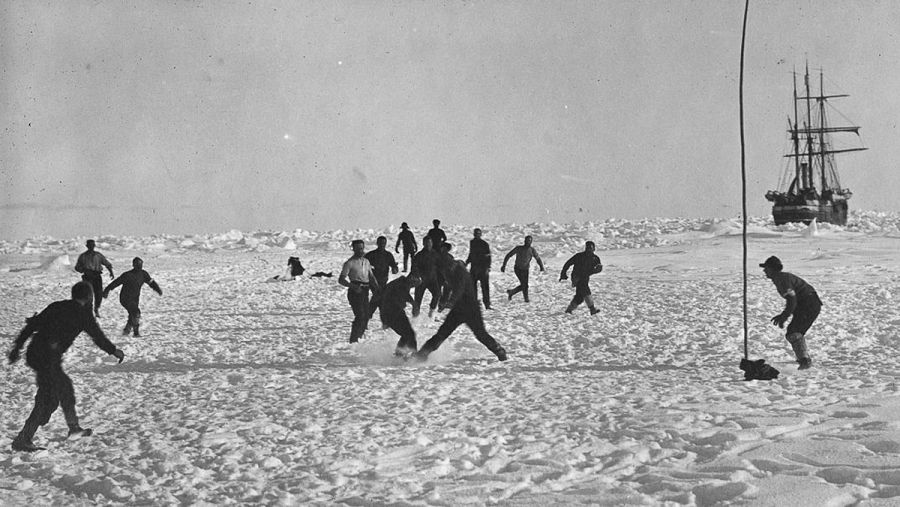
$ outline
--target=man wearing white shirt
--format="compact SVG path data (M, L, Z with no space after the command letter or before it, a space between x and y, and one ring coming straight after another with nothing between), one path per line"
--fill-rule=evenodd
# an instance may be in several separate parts
M354 314L354 320L351 328L350 343L356 343L366 330L371 313L369 307L369 301L370 287L376 290L380 288L376 279L371 265L365 255L365 241L358 239L351 242L353 256L344 263L338 280L339 284L348 288L347 297Z

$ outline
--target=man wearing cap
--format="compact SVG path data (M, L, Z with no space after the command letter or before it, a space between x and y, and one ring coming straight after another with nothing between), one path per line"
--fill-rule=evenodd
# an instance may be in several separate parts
M68 437L91 436L91 428L81 428L77 414L74 388L71 380L62 368L63 356L81 332L86 332L101 350L116 357L121 364L125 354L109 340L99 326L91 309L91 302L94 297L90 283L81 280L71 288L71 299L52 303L38 314L26 319L26 326L21 330L8 354L9 364L17 363L26 340L32 337L26 351L26 364L35 371L37 388L34 407L21 430L12 443L12 450L29 452L41 449L32 440L38 428L47 424L58 407L62 408L68 428Z
M812 363L807 347L805 335L820 313L822 303L815 289L801 278L791 273L783 271L783 265L779 258L771 256L763 263L758 265L764 269L765 276L772 280L779 294L786 299L786 305L782 313L772 318L771 322L782 329L787 319L793 315L786 332L786 339L790 343L795 354L801 370L810 368Z
M350 343L356 343L366 330L371 313L369 306L369 295L370 287L377 290L379 287L370 263L365 256L365 241L358 239L351 242L353 254L344 264L338 280L339 284L348 288L347 298L355 317L351 326Z
M418 249L417 243L414 236L406 222L401 223L401 232L399 233L395 247L395 253L399 253L399 249L402 244L403 247L403 273L407 272L408 263L416 253Z
M433 228L428 231L426 237L431 238L432 242L432 247L436 252L440 252L443 244L447 239L445 232L440 228L441 221L439 219L435 219L431 222L433 223Z
M133 337L140 337L140 325L141 311L139 307L141 290L145 283L161 296L162 292L161 288L143 268L143 260L137 256L133 260L133 269L122 274L107 286L101 296L106 299L111 291L121 285L122 287L119 298L120 304L127 310L128 318L123 331L124 336L133 330Z
M95 241L92 239L88 239L85 245L88 250L79 255L74 269L78 272L82 274L82 280L88 282L91 286L95 295L94 300L94 314L99 317L99 309L102 299L99 295L103 292L102 269L105 266L108 270L110 278L114 278L113 267L103 254L95 251Z

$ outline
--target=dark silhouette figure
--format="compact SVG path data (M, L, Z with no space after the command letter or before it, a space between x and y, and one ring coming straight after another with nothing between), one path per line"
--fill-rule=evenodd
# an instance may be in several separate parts
M574 296L567 308L566 313L572 313L582 302L586 302L592 316L599 312L594 303L589 285L589 279L593 274L600 273L603 268L601 261L594 253L595 249L595 244L591 241L587 241L585 245L585 250L574 255L565 263L561 271L560 277L560 281L566 280L568 268L573 266L571 282L576 291Z
M418 250L418 246L415 237L406 222L401 223L401 232L399 233L395 247L395 253L399 253L399 249L402 244L403 250L403 273L407 272L408 265L408 261L411 261Z
M489 277L492 259L490 247L486 241L482 239L482 230L476 227L473 232L473 238L470 242L469 247L469 253L465 263L470 266L470 274L477 291L478 283L481 283L482 301L485 309L491 309Z
M119 296L120 303L128 313L128 318L122 334L126 335L133 330L133 337L140 337L140 329L141 311L139 307L142 286L146 284L161 296L163 291L159 286L143 268L143 260L136 256L133 260L133 269L121 275L108 285L102 294L103 298L107 298L110 292L121 285L122 289Z
M803 279L791 273L783 272L783 266L779 258L772 256L758 266L763 268L766 277L772 280L778 292L786 301L784 310L778 315L771 319L772 323L782 328L789 317L793 316L786 330L786 339L791 345L801 370L810 368L812 364L807 345L805 335L817 318L821 310L822 303L815 289Z
M463 324L467 325L480 343L497 356L500 361L507 361L507 353L486 330L480 306L477 299L473 282L462 261L456 261L450 254L442 254L438 261L438 266L443 272L451 288L449 301L446 306L450 309L445 320L434 335L429 339L415 355L418 360L425 361L431 353L438 349L456 328Z
M62 368L63 356L73 343L76 337L83 331L87 333L98 347L122 362L125 354L109 341L99 326L92 311L93 290L88 282L82 281L75 284L71 290L72 299L52 303L38 314L26 319L26 324L17 337L8 355L9 364L14 364L20 357L20 352L26 341L33 336L26 352L26 364L35 371L37 388L34 407L22 429L12 442L12 449L19 451L33 451L41 449L32 442L38 428L48 423L53 412L61 405L68 428L69 437L92 435L92 429L80 427L75 405L76 399L71 380Z

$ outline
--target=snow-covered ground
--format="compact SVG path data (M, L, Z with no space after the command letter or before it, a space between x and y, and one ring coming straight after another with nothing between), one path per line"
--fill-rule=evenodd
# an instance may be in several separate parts
M523 505L900 505L900 356L897 352L900 286L900 213L856 212L849 227L774 226L765 218L752 219L749 229L749 288L750 357L764 358L783 372L778 380L744 382L738 364L743 354L741 241L739 220L656 219L569 224L512 224L482 227L495 255L491 277L494 310L484 312L488 330L509 352L510 360L501 364L462 327L424 364L399 364L390 356L398 336L380 329L377 316L360 344L347 344L352 314L336 278L353 238L362 237L371 248L380 233L395 241L397 230L260 232L213 235L95 238L119 274L130 268L131 257L139 255L166 295L143 289L143 338L119 336L126 315L115 295L103 303L101 325L127 355L119 365L82 335L67 355L66 369L75 382L82 425L96 429L93 437L68 442L59 412L35 439L49 449L31 454L11 452L8 445L30 410L35 390L32 373L22 362L1 368L3 449L0 453L0 505L172 504ZM78 276L71 268L86 238L0 242L0 329L9 344L27 316L66 296ZM773 254L819 290L825 308L809 335L814 368L798 372L782 331L768 323L784 304L756 264ZM574 289L557 279L563 262L587 241L594 240L606 269L591 282L601 314L591 317L583 306L570 316L563 313ZM532 302L506 301L504 290L516 285L513 273L499 273L502 256L530 233L548 271L532 275ZM310 272L334 272L336 277L270 282L295 254ZM471 226L446 227L456 255L465 258ZM415 319L420 345L436 330L443 316Z

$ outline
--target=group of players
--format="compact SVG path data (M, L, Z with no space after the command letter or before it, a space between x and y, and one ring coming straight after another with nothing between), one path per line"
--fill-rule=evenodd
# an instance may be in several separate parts
M445 233L440 227L440 220L435 219L423 240L421 251L407 223L403 223L394 248L396 253L403 247L403 273L409 268L409 275L402 275L389 282L390 273L397 274L399 267L392 254L386 249L387 239L383 236L376 238L376 249L365 253L365 240L357 239L350 244L354 254L343 264L338 283L348 288L347 298L354 315L349 341L354 344L362 337L374 312L379 309L383 327L394 330L400 337L395 352L396 356L423 361L442 344L457 327L466 323L478 340L501 361L507 360L507 352L486 330L481 308L491 309L489 277L492 259L490 246L482 237L481 229L475 228L469 244L469 253L465 261L455 259ZM594 305L588 282L591 275L601 272L603 268L592 241L587 241L584 251L573 256L563 265L560 280L568 280L568 269L572 267L572 283L577 291L565 312L572 313L582 302L586 302L592 316L600 311ZM506 254L500 270L504 273L510 259L515 258L513 266L520 285L506 291L509 301L521 291L525 302L529 302L529 275L533 259L544 272L544 263L532 245L532 236L526 236L523 244L515 247ZM426 290L431 294L429 317L436 311L450 310L439 329L421 348L417 348L416 334L405 312L406 304L411 304L413 318L419 315ZM482 301L478 301L477 284L481 286Z
M394 354L404 358L424 361L462 324L466 324L478 340L501 361L507 361L507 352L486 330L480 306L491 309L489 279L492 254L479 229L474 229L466 261L455 259L439 220L434 220L420 250L407 224L402 224L395 251L403 247L403 273L410 272L389 281L390 273L398 274L398 266L392 254L386 250L387 240L382 236L376 240L376 249L366 253L364 240L352 241L353 256L344 263L338 282L348 288L347 297L354 315L349 342L359 341L376 309L380 309L381 323L401 335ZM122 362L125 354L108 339L96 321L102 298L121 285L120 302L129 315L122 334L140 336L140 292L145 283L162 296L162 289L143 268L143 261L137 256L132 261L133 269L115 279L111 263L95 247L94 240L87 240L87 250L79 256L75 269L82 274L82 280L72 287L70 299L52 303L41 312L27 319L8 354L9 364L17 363L26 341L31 340L26 352L26 364L35 371L37 388L34 407L21 430L12 441L12 449L25 452L43 449L34 444L33 437L39 427L48 423L52 414L61 406L67 424L69 437L90 436L93 430L80 427L72 381L62 369L63 356L81 332L86 332L98 347ZM780 260L773 256L760 265L786 303L783 311L770 321L781 328L793 316L787 328L786 338L794 350L801 370L812 366L805 335L820 313L822 303L813 287L798 276L784 271ZM584 250L568 259L560 272L560 281L568 279L568 269L572 268L571 281L576 293L565 311L570 314L584 301L592 315L597 313L588 284L589 278L603 269L592 241L586 241ZM532 258L544 272L543 261L532 246L532 237L526 236L523 244L513 248L504 258L500 272L505 272L508 261L515 256L513 266L520 285L506 291L509 299L521 292L525 301L529 302L528 277ZM405 312L406 304L412 304L412 316L418 316L425 290L432 294L429 313L450 309L439 329L421 348L417 348L416 334ZM291 278L304 271L298 258L289 259ZM114 280L104 289L101 270L105 267ZM481 283L482 301L477 298L476 283ZM332 276L328 272L312 276Z

